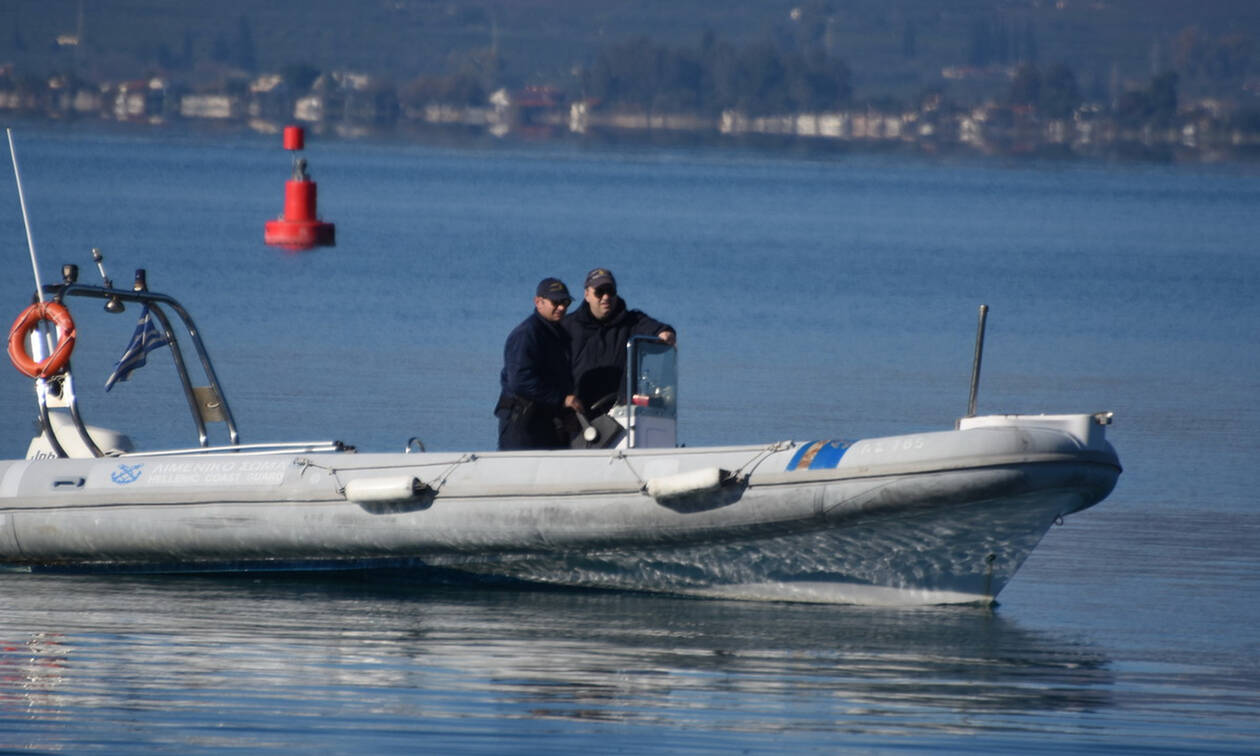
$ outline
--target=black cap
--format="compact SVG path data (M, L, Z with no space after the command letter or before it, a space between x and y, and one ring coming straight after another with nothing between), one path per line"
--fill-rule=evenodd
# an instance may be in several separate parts
M538 285L536 292L536 296L543 297L556 302L563 301L573 301L566 286L559 278L549 277L542 280Z
M595 268L588 273L586 277L584 286L588 288L598 288L604 285L611 285L615 287L616 283L612 273L608 270L603 268Z

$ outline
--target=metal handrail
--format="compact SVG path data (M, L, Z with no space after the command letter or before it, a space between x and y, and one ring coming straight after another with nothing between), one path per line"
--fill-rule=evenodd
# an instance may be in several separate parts
M221 453L232 453L241 456L353 451L353 447L348 447L340 441L330 440L328 441L257 443L253 444L237 444L221 446L194 447L183 449L168 449L153 451L136 451L115 455L121 458L138 457L153 457L195 454L202 455Z
M101 286L79 283L71 279L55 284L44 284L43 292L59 302L68 296L82 297L113 302L132 302L147 306L159 323L171 347L171 354L196 427L200 447L208 448L208 434L183 354L170 319L162 306L167 307L177 315L196 352L206 380L220 403L220 409L232 446L239 446L239 434L231 411L197 327L189 314L181 304L171 296L150 291L146 288L120 289L111 285ZM70 390L67 402L72 420L80 436L86 440L88 449L96 456L104 456L92 441L78 411L77 398ZM49 420L45 392L39 392L40 418L44 430L56 450L61 449ZM143 286L144 272L137 270L137 287ZM66 374L68 382L70 370L67 365Z

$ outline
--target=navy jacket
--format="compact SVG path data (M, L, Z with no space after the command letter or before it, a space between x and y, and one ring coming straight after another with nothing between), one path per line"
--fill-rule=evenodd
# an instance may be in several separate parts
M572 373L577 395L587 406L609 394L615 393L624 400L626 364L626 345L632 335L654 336L664 330L676 330L671 326L657 320L638 310L629 310L623 300L618 299L617 307L604 321L596 320L585 301L561 322L571 339Z
M510 332L504 346L504 365L500 378L502 394L500 404L515 398L527 400L558 410L563 404L565 396L574 392L570 369L569 335L559 325L548 322L535 311Z

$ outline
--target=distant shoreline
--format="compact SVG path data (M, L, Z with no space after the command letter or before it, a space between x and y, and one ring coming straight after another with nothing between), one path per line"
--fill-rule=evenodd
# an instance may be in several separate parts
M1086 146L1035 142L975 144L907 139L869 139L835 138L749 131L735 134L695 130L592 127L581 133L557 126L535 126L496 133L482 126L405 121L375 125L315 124L292 121L317 138L344 141L378 141L452 147L546 144L699 148L764 151L813 156L888 154L925 157L1104 163L1120 162L1194 165L1227 163L1250 164L1260 160L1260 139L1237 146L1203 148L1172 142L1136 139L1120 140ZM52 117L18 112L3 123L19 132L25 128L83 130L124 136L201 134L277 136L287 123L272 121L181 119L154 123L86 117Z

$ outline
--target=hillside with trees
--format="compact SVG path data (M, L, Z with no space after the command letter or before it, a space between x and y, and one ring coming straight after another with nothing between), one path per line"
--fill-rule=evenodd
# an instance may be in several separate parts
M319 101L306 112L310 120L465 122L499 119L554 124L575 115L620 114L622 124L726 124L785 133L802 128L764 120L802 114L849 114L846 126L816 126L824 132L904 135L907 123L919 134L992 129L1009 120L1011 129L1104 118L1110 130L1184 130L1188 123L1208 125L1222 134L1245 134L1260 116L1260 3L1166 0L737 0L642 0L632 3L561 0L371 0L270 0L186 0L9 0L0 7L0 108L62 117L92 113L95 102L105 117L161 120L176 116L291 119L305 96ZM901 117L902 125L854 125L860 111ZM941 114L999 107L1009 112L963 118L940 124ZM459 110L495 107L514 112L489 116Z

